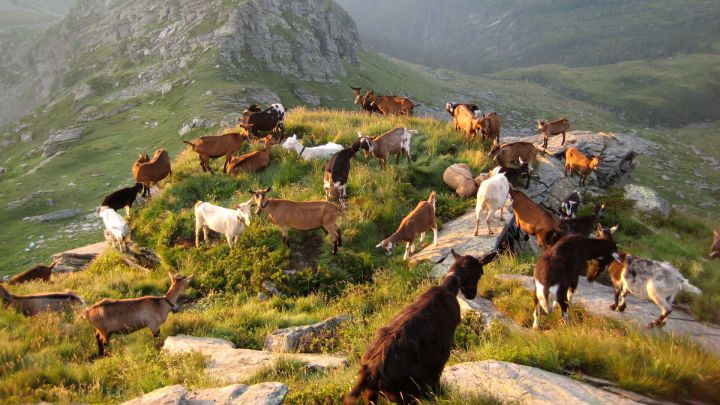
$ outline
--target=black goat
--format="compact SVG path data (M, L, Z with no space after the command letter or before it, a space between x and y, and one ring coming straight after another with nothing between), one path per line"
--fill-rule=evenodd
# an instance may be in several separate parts
M595 229L596 223L604 217L604 212L605 204L595 203L592 215L576 218L568 218L559 220L559 225L566 235L578 235L589 236Z
M137 183L133 186L120 189L104 197L100 206L107 206L114 210L117 210L125 207L127 216L130 212L130 209L135 201L139 193L146 194L146 187L141 183Z
M456 297L459 290L467 299L473 299L477 292L477 284L483 273L483 266L490 262L497 256L497 252L490 252L479 259L469 255L462 256L451 250L455 261L440 285L431 287L393 318L388 325L379 329L370 345L361 358L358 380L354 388L344 399L344 404L353 404L361 395L365 402L376 404L380 395L393 402L410 403L438 388L441 373L449 357L455 330L460 321L460 308Z
M337 199L343 201L347 195L347 183L350 167L350 160L359 151L361 142L357 141L350 147L342 150L334 154L325 166L324 179L324 187L326 194L326 200Z
M282 134L284 131L284 118L287 111L282 104L276 103L261 111L256 105L251 105L243 114L243 123L240 125L247 130L248 134L259 137L261 132L278 132Z
M528 162L525 162L520 159L520 164L518 168L513 167L509 167L499 166L493 170L493 174L498 173L504 173L510 184L514 184L523 174L527 175L527 181L525 185L525 189L529 186L530 174L530 170Z
M445 109L451 117L454 117L454 112L455 108L461 105L463 105L474 114L475 112L479 110L479 108L476 104L468 103L459 103L447 102L446 105L446 109Z
M570 218L575 218L578 209L581 202L581 198L579 193L577 191L573 191L561 201L560 208L560 212L565 219Z

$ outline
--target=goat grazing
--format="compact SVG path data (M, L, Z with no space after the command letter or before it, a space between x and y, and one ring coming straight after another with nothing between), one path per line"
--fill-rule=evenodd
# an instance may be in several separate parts
M361 88L357 87L351 87L354 93L354 104L359 105L363 111L367 111L370 116L374 112L382 114L382 111L378 108L377 104L373 103L367 99L367 96L361 93Z
M589 281L594 280L599 272L609 265L618 249L614 241L591 239L581 235L571 235L563 238L550 248L544 251L539 257L536 264L533 277L534 281L533 300L534 304L533 329L538 329L541 309L548 315L557 303L561 309L563 321L568 321L567 311L581 274L586 272L588 260L597 259L599 263L595 273L586 273Z
M81 298L71 291L33 294L20 296L11 293L0 283L0 297L7 308L12 308L26 316L34 316L44 312L62 312L72 308L73 306L78 305L84 306L85 302Z
M50 281L51 275L55 266L59 262L55 259L49 266L41 265L37 265L34 267L12 277L8 282L9 285L15 285L31 281L36 280Z
M248 139L248 135L235 132L216 136L205 136L192 141L182 141L191 146L194 152L198 154L202 170L214 173L209 163L211 159L225 157L225 162L223 166L223 172L225 172L228 164L234 154L238 152L244 143Z
M406 156L409 164L411 163L410 147L412 135L417 134L417 130L409 130L404 127L399 127L382 134L372 137L366 137L361 133L357 133L360 140L360 145L364 152L366 159L371 154L379 160L381 168L385 167L388 157L392 155L396 155L396 164L398 164L401 155Z
M596 156L597 157L588 158L576 148L572 147L565 151L566 158L565 171L565 176L572 176L574 171L580 176L580 186L584 186L588 175L596 170L601 162L601 158Z
M509 193L512 199L512 207L516 223L527 235L535 235L539 246L544 247L553 245L562 236L562 232L555 218L544 208L534 202L523 193L510 187Z
M489 154L498 165L508 168L516 166L526 168L527 181L525 187L529 187L530 179L533 168L531 167L535 161L539 151L532 143L526 142L515 142L499 145L494 145Z
M113 248L121 252L126 252L128 249L127 242L131 240L131 234L130 229L125 219L114 210L109 207L103 206L99 206L96 211L97 215L102 219L105 226L105 236L106 238Z
M282 145L282 148L289 150L293 150L306 161L318 159L326 159L331 157L336 153L343 149L343 146L332 142L329 142L324 145L313 147L306 147L297 140L297 135L294 135L286 139Z
M564 218L575 218L578 209L581 202L581 196L577 191L573 191L562 200L560 206L560 212Z
M280 133L284 132L284 118L286 114L286 110L282 104L276 103L261 111L250 112L247 118L243 117L243 123L240 125L250 134L254 136L260 136L260 132L276 132Z
M479 236L480 213L486 209L488 212L485 221L488 228L488 234L494 234L490 223L490 218L499 208L500 212L499 220L504 223L503 214L504 205L508 198L509 186L509 182L503 173L493 173L492 176L481 183L477 195L475 213L476 219L475 236Z
M565 141L566 133L570 126L569 120L565 118L562 118L554 121L540 120L537 121L537 130L542 133L543 137L543 150L547 149L548 137L560 134L562 134L562 140L561 145L564 145Z
M126 215L130 215L130 210L136 199L138 194L145 194L145 186L141 183L136 183L135 186L122 188L104 197L100 205L101 206L106 206L114 210L117 210L124 207L126 210Z
M461 319L457 295L459 291L468 299L473 300L477 293L477 284L483 274L483 266L488 264L497 256L497 252L491 252L478 259L469 255L462 256L451 250L455 261L439 286L431 286L411 304L402 309L388 324L377 331L374 338L361 358L357 382L351 391L344 399L345 404L354 404L361 396L366 403L377 404L381 395L390 401L398 403L412 403L436 390L439 385L440 375L450 355L454 333Z
M595 228L596 224L604 217L605 204L595 202L592 215L585 216L578 218L567 218L561 219L559 223L560 227L566 235L577 234L585 236L589 236Z
M136 182L142 183L145 187L144 195L149 196L152 185L157 183L172 174L170 159L168 153L163 149L157 149L152 158L148 160L147 155L141 155L140 157L133 167L133 172Z
M327 201L334 199L343 200L347 197L347 183L350 167L350 161L355 155L360 148L360 141L356 141L351 147L342 150L334 154L325 167L323 183Z
M271 146L275 144L275 142L271 134L264 138L264 148L260 150L255 151L239 156L233 156L227 166L226 173L229 174L237 175L238 171L241 171L250 173L258 171L267 167L270 163Z
M180 296L187 286L193 275L185 277L181 275L168 273L171 280L171 285L165 296L146 296L138 298L124 299L104 299L89 307L81 314L81 318L86 320L96 329L95 334L100 356L104 356L107 345L112 334L128 334L147 327L151 330L153 336L158 338L161 325L166 321L169 311L178 312L177 302Z
M389 256L394 246L401 242L406 242L406 247L403 260L407 260L415 251L415 241L419 234L421 244L424 239L425 233L429 227L433 232L433 245L437 245L436 202L436 194L433 190L427 200L419 202L413 211L410 212L401 222L397 230L391 235L379 243L376 247L385 249Z
M240 235L245 229L245 227L250 225L252 198L246 202L236 205L234 210L221 207L205 202L200 201L196 202L194 209L195 215L195 246L199 247L200 242L199 237L202 229L205 242L209 244L208 234L210 230L217 232L224 235L230 248L234 247L237 243Z
M713 230L713 242L711 246L711 250L710 257L713 258L720 258L720 234L717 230Z
M271 191L270 187L265 190L255 191L249 191L253 195L257 207L255 213L265 212L273 223L279 227L282 233L282 239L289 247L288 228L305 231L321 228L333 238L333 255L337 253L338 247L342 246L341 230L336 222L342 211L341 207L336 204L325 201L311 201L303 202L281 199L267 199L266 194Z

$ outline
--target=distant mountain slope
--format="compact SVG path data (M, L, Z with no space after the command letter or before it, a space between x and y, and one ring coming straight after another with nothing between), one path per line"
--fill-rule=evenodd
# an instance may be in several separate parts
M455 0L446 1L424 0L396 0L391 2L380 0L337 0L356 20L363 41L374 49L408 60L434 67L445 67L473 74L544 64L558 64L572 67L601 65L631 60L663 58L682 53L720 53L720 0L622 0L618 1L572 0Z

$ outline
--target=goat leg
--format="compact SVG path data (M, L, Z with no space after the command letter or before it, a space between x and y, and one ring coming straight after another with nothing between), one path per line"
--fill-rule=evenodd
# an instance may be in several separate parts
M566 137L566 133L564 130L562 133L562 141L561 146L564 145Z
M610 305L609 309L610 308L613 312L614 311L618 309L618 303L620 294L620 290L618 288L614 288L614 303Z
M97 344L98 348L98 355L102 358L105 354L105 347L104 340L100 332L96 331L95 334Z
M401 153L398 153L396 156L396 165L399 164L399 161Z

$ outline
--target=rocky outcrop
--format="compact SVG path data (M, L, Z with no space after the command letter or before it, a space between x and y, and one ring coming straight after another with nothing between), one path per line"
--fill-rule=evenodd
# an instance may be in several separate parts
M83 128L70 128L52 133L47 140L41 147L42 150L45 157L51 157L66 147L66 145L78 141L83 133Z
M35 222L47 222L60 220L64 219L71 218L77 215L81 212L79 209L69 208L71 209L65 209L49 213L36 216L27 217L23 218L24 221Z
M205 371L210 379L223 383L235 383L252 377L262 370L272 366L279 359L286 359L301 362L307 367L316 369L335 368L346 365L347 361L346 357L320 354L282 354L246 349L236 349L233 343L223 339L194 337L185 335L167 337L162 350L169 354L178 354L194 352L198 352L206 357Z
M234 384L229 386L190 391L185 387L181 385L168 386L155 390L140 397L123 403L123 405L211 405L215 404L254 405L278 405L282 403L288 391L287 385L277 382L268 382L248 386L241 384Z
M337 316L311 325L301 326L297 326L276 330L267 336L264 343L264 350L274 352L307 352L311 351L310 343L315 339L321 339L326 335L333 332L340 324L349 320L349 316Z
M627 184L624 189L625 190L624 197L625 199L635 201L634 208L645 213L653 213L658 214L665 218L669 216L671 209L670 203L649 187L632 184Z

